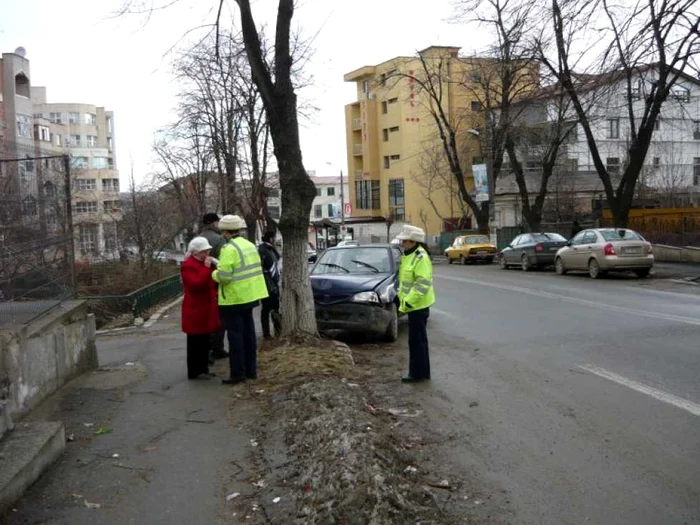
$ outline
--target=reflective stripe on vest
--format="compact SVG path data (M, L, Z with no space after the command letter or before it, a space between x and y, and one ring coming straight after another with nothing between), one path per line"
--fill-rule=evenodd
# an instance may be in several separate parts
M255 262L251 264L245 264L246 260L242 250L235 242L231 241L228 244L236 249L239 255L240 263L241 263L238 267L234 268L232 272L227 272L219 269L218 273L219 281L224 284L227 284L251 278L263 274L262 268L259 262Z

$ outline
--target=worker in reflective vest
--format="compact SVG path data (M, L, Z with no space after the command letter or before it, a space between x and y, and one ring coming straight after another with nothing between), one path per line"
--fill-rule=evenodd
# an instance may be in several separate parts
M253 311L261 299L267 298L268 294L258 251L255 245L240 235L246 228L245 220L234 215L226 215L219 222L219 229L227 242L221 249L217 268L211 276L218 284L218 302L222 324L227 331L229 347L230 377L221 381L225 384L235 384L246 380L257 378L257 347Z
M429 307L435 303L435 295L432 279L432 264L428 253L425 248L425 234L422 229L411 225L405 225L397 238L401 242L404 250L399 273L399 289L400 311L408 315L409 327L409 374L401 380L408 383L430 380L430 369L429 348L427 334L427 321L429 317Z

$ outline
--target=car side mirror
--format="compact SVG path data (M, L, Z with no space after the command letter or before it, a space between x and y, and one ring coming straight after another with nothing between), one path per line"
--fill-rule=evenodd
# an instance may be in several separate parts
M567 242L565 246L570 247L572 245L572 241L571 240L567 241Z

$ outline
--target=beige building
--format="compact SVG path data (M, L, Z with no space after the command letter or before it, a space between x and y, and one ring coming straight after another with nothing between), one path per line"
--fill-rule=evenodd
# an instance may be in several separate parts
M70 183L76 256L81 259L110 259L118 256L117 239L117 226L121 218L120 187L115 154L114 118L112 113L101 107L87 104L48 103L46 88L31 86L30 66L23 49L19 48L13 53L4 53L0 62L1 77L0 108L0 159L26 159L19 162L5 162L3 177L7 192L14 194L25 203L35 202L40 205L22 205L22 220L30 222L39 220L43 229L57 228L61 218L61 200L65 196L65 164L59 156L66 155L70 156Z
M492 62L485 59L459 57L459 48L433 46L412 57L398 57L374 66L366 66L345 75L344 80L357 84L357 100L346 106L346 130L350 199L355 217L388 217L397 222L405 221L424 228L431 243L444 230L464 217L471 217L471 211L457 196L457 182L448 167L437 127L431 111L439 108L422 87L430 83L441 100L440 107L445 113L453 130L462 156L461 161L467 186L471 192L474 185L470 166L483 163L477 133L484 125L483 103L485 99L482 76ZM471 220L471 226L476 228L476 220Z

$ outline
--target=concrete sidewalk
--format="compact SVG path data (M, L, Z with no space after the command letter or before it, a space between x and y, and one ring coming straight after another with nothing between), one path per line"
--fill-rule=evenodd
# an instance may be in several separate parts
M65 425L68 442L64 456L38 481L0 522L4 524L36 523L95 524L217 523L226 504L225 494L250 490L246 462L250 444L247 422L257 417L243 401L236 408L236 421L229 417L230 391L218 381L187 381L185 361L185 336L180 332L179 312L178 307L150 329L130 334L100 337L97 344L101 369L85 375L68 385L30 415L31 420L61 420ZM225 363L218 362L223 376L227 367Z
M697 280L700 279L700 264L692 263L657 262L656 262L655 263L652 272L652 277L659 279Z

